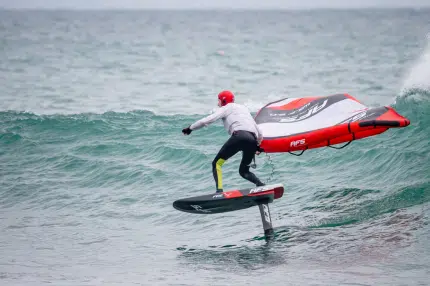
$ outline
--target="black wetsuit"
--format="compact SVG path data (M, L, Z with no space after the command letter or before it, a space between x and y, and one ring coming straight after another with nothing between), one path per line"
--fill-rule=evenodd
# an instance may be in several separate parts
M250 170L250 165L253 159L258 148L256 136L252 132L239 130L234 132L231 136L221 148L214 160L213 159L212 165L213 169L212 169L214 178L216 183L217 192L222 191L222 173L221 168L225 161L227 160L238 152L242 150L242 158L239 169L239 174L245 179L253 183L258 186L264 185Z
M213 174L216 184L217 191L222 191L222 167L223 163L239 151L243 151L242 160L239 168L239 172L242 177L258 186L265 185L253 174L248 170L257 150L259 150L258 143L263 141L263 134L246 106L232 102L221 107L213 113L199 120L181 131L188 136L193 130L197 130L222 118L224 127L231 136L228 140L222 147L212 163L213 169Z

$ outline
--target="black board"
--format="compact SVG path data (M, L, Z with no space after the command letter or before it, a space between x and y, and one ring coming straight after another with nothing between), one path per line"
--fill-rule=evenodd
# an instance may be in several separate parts
M268 204L273 202L273 200L283 197L284 189L282 184L273 184L260 187L242 189L238 190L232 190L220 193L215 193L204 195L191 197L177 200L173 202L173 207L180 211L198 214L213 214L239 210L263 204Z

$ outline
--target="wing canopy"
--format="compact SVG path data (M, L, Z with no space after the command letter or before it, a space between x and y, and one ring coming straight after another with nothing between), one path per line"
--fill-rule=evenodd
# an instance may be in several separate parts
M373 108L367 107L349 94L336 94L327 96L299 98L287 98L272 102L263 107L257 114L255 119L262 131L264 137L261 146L267 153L288 152L318 148L352 141L379 134L390 128L406 127L411 123L408 119L398 114L393 108L384 106Z

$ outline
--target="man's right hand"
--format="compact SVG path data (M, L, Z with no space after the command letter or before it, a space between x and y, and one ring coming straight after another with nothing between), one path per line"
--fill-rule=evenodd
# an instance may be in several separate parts
M191 134L192 130L191 131L190 127L188 127L183 129L182 128L182 132L184 135L188 135Z

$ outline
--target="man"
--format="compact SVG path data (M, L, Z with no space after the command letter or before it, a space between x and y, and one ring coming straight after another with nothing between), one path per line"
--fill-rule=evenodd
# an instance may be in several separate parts
M188 135L193 131L199 129L212 123L219 119L223 119L224 127L231 136L219 151L212 163L212 169L213 175L216 185L217 192L223 192L222 175L222 165L230 158L238 152L242 150L242 158L239 169L239 174L245 179L253 183L257 186L262 186L264 185L253 173L249 171L250 165L255 155L263 151L259 146L263 138L263 134L248 110L245 106L235 103L234 94L230 91L225 91L219 92L218 99L218 105L220 108L214 113L206 117L199 120L183 130L184 135Z

